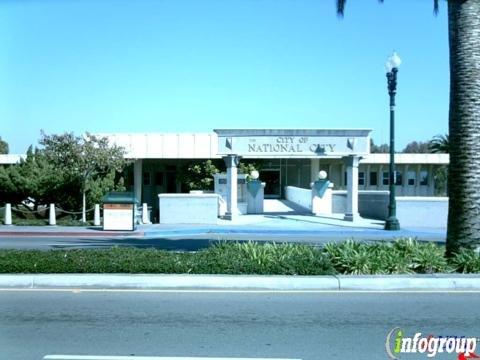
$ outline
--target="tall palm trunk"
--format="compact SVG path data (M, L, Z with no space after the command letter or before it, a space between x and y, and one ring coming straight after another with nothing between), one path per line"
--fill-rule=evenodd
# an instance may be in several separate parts
M449 123L450 145L450 161L448 181L449 200L448 230L447 235L447 255L450 255L461 247L475 247L480 245L480 0L449 0L448 4L449 26L450 60L450 102Z

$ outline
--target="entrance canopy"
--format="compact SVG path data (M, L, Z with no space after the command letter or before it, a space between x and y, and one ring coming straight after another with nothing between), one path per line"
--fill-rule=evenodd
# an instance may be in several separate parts
M370 153L370 130L366 129L214 129L218 136L218 155L237 155L246 158L304 158L333 157L342 157L356 155L361 156Z

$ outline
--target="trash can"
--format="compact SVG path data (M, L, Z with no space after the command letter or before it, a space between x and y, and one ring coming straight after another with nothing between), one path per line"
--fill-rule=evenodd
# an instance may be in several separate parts
M131 231L135 230L135 221L136 209L139 202L135 197L133 192L109 192L103 198L103 230L108 230Z

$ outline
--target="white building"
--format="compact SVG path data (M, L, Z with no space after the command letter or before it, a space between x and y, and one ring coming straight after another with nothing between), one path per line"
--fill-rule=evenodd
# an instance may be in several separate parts
M108 137L112 143L122 146L126 149L126 158L132 159L134 164L127 177L127 185L143 203L147 203L156 211L158 207L158 194L182 192L182 185L177 175L179 167L198 161L213 159L224 160L236 169L234 162L241 158L244 161L253 161L260 169L260 180L266 183L265 198L284 198L286 185L309 189L311 181L316 180L319 170L325 170L336 191L346 189L350 200L346 201L354 208L346 209L355 215L357 211L355 201L359 190L388 190L389 180L389 154L370 154L370 130L346 129L266 129L223 129L208 133L121 133L96 134ZM444 182L436 184L436 173L449 163L449 154L395 154L396 172L396 196L426 196L445 195ZM0 164L12 164L20 161L21 155L0 155Z

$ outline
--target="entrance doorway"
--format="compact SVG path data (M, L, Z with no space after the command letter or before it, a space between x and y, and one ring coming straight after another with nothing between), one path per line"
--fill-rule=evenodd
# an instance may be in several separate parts
M265 182L265 193L264 191L265 198L281 198L280 170L262 170L260 173L260 178L262 182Z

